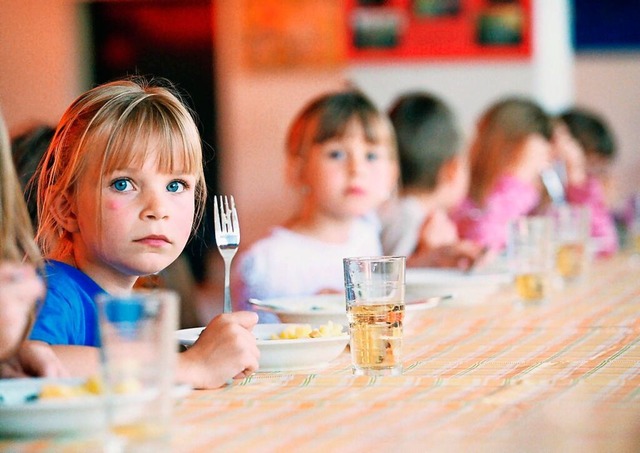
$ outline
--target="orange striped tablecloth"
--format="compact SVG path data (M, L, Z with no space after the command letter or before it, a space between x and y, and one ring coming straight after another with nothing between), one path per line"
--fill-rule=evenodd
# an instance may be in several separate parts
M302 451L306 452L419 451L640 451L640 266L624 255L594 264L588 280L555 292L547 303L526 307L514 302L515 296L508 287L481 301L455 301L412 315L406 322L403 376L370 378L352 376L347 351L327 367L308 374L260 373L218 390L194 391L176 407L172 452ZM20 451L48 451L73 445L43 442L22 444Z
M508 288L478 303L453 302L416 314L407 320L404 349L404 375L380 378L352 377L347 351L327 368L308 374L258 374L220 390L192 392L177 408L175 442L186 451L338 451L347 452L376 451L529 451L615 451L640 449L640 269L625 255L595 264L587 281L555 292L545 305L523 306L514 302L516 296Z

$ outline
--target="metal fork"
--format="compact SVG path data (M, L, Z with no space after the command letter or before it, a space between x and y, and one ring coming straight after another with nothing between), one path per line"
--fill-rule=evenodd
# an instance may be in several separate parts
M240 240L240 231L236 208L233 196L219 196L219 203L217 197L214 197L214 221L216 245L224 261L225 267L224 294L224 298L223 313L230 313L232 309L230 290L230 270L232 260L238 249Z

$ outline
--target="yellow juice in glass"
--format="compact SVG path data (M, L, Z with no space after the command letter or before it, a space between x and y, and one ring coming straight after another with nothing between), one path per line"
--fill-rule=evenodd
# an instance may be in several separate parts
M350 346L353 365L356 375L365 370L370 374L400 374L402 370L401 357L403 321L405 312L404 304L391 302L380 304L352 305L347 308L351 339Z
M545 296L545 287L544 276L540 273L524 273L516 276L516 290L521 299L526 302L532 302L541 301Z
M571 280L583 274L585 261L586 261L584 244L579 242L570 242L559 245L556 251L556 270L561 277L566 280Z

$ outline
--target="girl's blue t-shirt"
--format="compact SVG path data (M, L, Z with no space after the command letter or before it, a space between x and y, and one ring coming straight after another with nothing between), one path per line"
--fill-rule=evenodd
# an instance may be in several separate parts
M49 260L45 266L45 272L47 284L47 293L44 303L39 312L30 336L30 340L38 340L53 345L71 345L96 346L100 345L97 307L94 299L97 294L106 293L103 289L88 276L77 268L55 260Z

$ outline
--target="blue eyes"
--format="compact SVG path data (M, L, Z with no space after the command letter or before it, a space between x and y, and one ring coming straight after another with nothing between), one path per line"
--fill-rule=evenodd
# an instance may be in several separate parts
M176 193L181 192L185 189L185 183L180 181L171 181L167 186L167 191L170 192Z
M328 154L329 158L335 160L342 160L346 158L346 154L344 151L338 150L332 150L328 152Z
M132 186L131 181L130 181L126 179L119 179L114 181L111 185L116 191L123 192L132 190Z
M114 180L111 184L111 187L118 192L128 192L134 190L134 187L131 180L124 178ZM167 184L166 188L167 192L175 193L179 193L184 191L187 187L186 182L178 180L174 180Z
M368 152L365 157L367 161L375 161L379 159L379 154L376 152Z
M330 150L327 154L330 159L335 160L343 160L347 158L347 153L342 150ZM378 160L380 156L379 152L375 151L369 151L365 153L365 160L370 162Z

